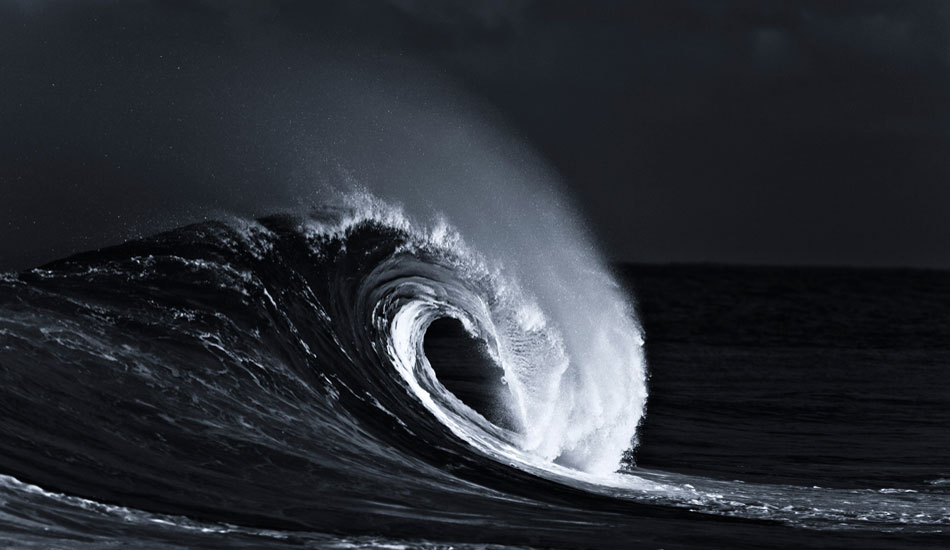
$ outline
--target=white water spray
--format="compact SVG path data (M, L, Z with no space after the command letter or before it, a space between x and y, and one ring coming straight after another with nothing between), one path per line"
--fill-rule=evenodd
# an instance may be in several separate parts
M489 452L528 460L534 464L556 464L597 474L606 474L616 470L623 452L630 448L646 399L642 338L630 307L582 235L558 234L557 248L543 251L552 255L546 266L533 256L537 271L525 273L523 253L497 242L486 254L469 246L466 239L443 221L428 229L366 193L348 196L348 224L370 219L409 232L415 242L438 254L455 269L459 284L416 279L401 283L414 288L392 289L402 300L390 327L380 327L391 332L391 355L400 371L420 400L457 434ZM427 366L424 374L419 372L424 331L433 320L445 316L456 317L476 336L486 341L504 371L512 408L522 432L503 443L493 441L469 421L440 406L432 392L445 393L445 388L427 390L424 378L435 380L435 374ZM490 281L486 296L473 291L464 281ZM538 235L538 244L553 243L552 235Z

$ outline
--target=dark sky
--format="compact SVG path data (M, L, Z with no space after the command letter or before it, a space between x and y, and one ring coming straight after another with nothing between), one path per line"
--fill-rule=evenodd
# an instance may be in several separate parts
M545 1L233 2L0 2L0 268L21 267L163 226L149 217L172 211L188 221L188 204L216 204L223 212L274 199L258 182L288 176L287 158L271 155L257 134L278 134L273 118L282 116L286 125L305 123L317 115L286 116L295 105L261 106L261 96L287 103L283 89L313 85L340 88L312 66L336 65L335 74L346 74L346 59L370 64L396 58L409 60L480 101L513 132L534 147L560 173L615 260L656 262L691 261L798 264L950 267L950 2L885 2ZM226 180L228 197L199 183Z

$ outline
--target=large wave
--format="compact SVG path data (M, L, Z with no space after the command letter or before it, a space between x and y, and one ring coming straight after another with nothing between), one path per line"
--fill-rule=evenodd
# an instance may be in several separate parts
M141 504L169 503L218 512L221 487L206 465L240 459L230 453L240 448L271 465L294 459L321 466L320 483L358 484L389 477L389 470L418 462L471 461L472 446L502 463L609 473L619 468L622 452L630 447L645 401L642 338L624 300L604 308L603 297L585 300L564 287L563 304L583 304L572 321L588 327L567 332L505 267L475 251L444 221L426 227L368 194L348 195L340 206L305 215L203 223L4 277L0 290L0 329L8 414L4 470L46 487L119 502ZM474 339L483 343L502 374L505 397L499 401L514 422L497 426L445 388L421 348L429 325L440 318L456 318ZM229 511L241 516L265 505L268 499L249 495ZM240 469L269 493L281 487L249 465ZM177 496L187 478L198 487L184 500ZM607 286L610 277L588 264L591 277ZM63 471L50 456L78 465ZM413 467L408 484L427 478ZM590 338L584 349L573 348L582 333ZM430 465L421 469L442 478L446 472ZM179 482L151 482L164 474ZM408 496L404 506L419 506Z
M939 529L950 521L945 495L899 490L841 490L731 482L638 469L617 472L623 453L634 445L646 398L643 339L631 307L593 254L564 242L570 269L539 271L534 285L497 256L474 249L446 220L423 223L371 195L359 192L326 209L303 214L202 223L0 277L1 438L0 469L5 501L0 514L27 531L42 516L77 507L104 529L116 514L193 529L192 518L207 521L194 529L229 530L235 524L268 529L292 529L347 534L413 535L415 522L468 528L471 540L497 532L561 533L565 525L592 532L645 504L826 528ZM463 399L426 351L427 334L450 319L485 353L485 378L497 377L493 412ZM75 523L69 510L60 526L68 531Z

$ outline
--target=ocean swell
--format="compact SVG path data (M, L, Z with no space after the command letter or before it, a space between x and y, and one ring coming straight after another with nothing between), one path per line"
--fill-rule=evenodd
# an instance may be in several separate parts
M469 467L485 486L502 486L512 479L511 467L533 472L571 468L601 475L615 471L633 440L645 399L642 339L627 307L576 312L578 322L597 322L598 337L576 352L560 325L501 263L470 248L446 222L423 225L368 194L349 195L340 206L309 214L197 224L119 246L83 254L4 278L0 286L0 327L7 422L2 471L50 489L156 511L260 522L313 523L314 495L322 495L319 525L366 503L353 488L376 483L391 489L383 515L429 514L419 495L470 490L452 479ZM485 348L502 375L503 405L512 424L496 425L444 387L422 350L428 325L443 318L454 318ZM287 477L303 472L309 486L288 488ZM393 471L406 472L402 481L392 481Z

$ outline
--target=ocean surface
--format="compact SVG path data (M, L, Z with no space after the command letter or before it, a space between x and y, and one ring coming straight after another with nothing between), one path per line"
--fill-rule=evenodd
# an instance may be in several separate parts
M575 279L592 307L579 307L571 287L540 295L444 226L424 228L379 203L341 210L202 223L0 277L0 548L947 548L950 536L950 273L938 271L810 268L618 265L607 275L592 269L589 277L614 286ZM547 314L557 309L575 312L579 328L568 326L570 316Z

